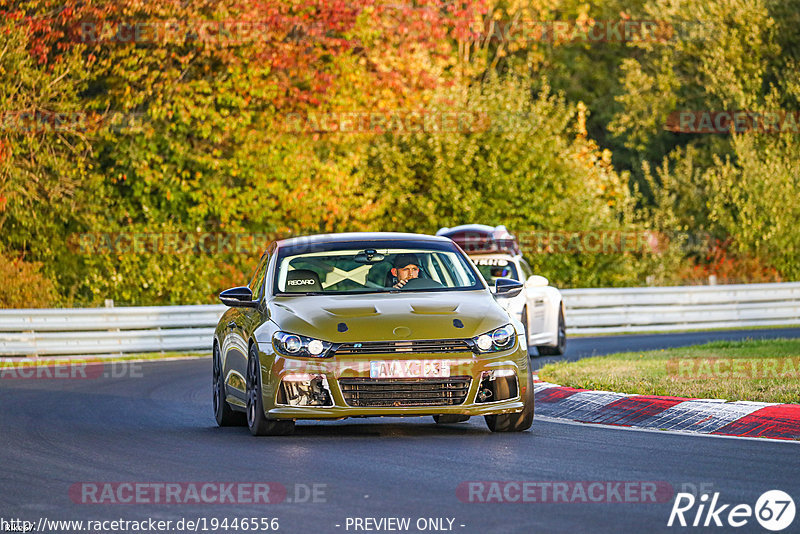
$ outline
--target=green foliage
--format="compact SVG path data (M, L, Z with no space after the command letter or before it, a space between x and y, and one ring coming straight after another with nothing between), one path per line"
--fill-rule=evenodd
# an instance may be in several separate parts
M651 40L631 43L631 48L637 52L622 63L622 81L625 91L616 99L624 106L611 124L611 130L626 137L626 147L659 159L682 140L664 129L668 114L677 110L757 110L763 105L771 83L781 79L785 62L775 41L776 34L791 31L789 27L778 28L765 2L745 0L713 0L706 2L680 0L675 2L651 1L643 8L648 19L663 21L676 29L676 35L663 41ZM709 145L708 149L718 153L720 148L709 135L693 141Z
M76 273L67 266L74 264L67 248L67 236L78 226L92 219L96 207L88 194L100 181L92 165L92 145L79 95L86 87L84 80L86 74L79 48L65 54L58 63L45 68L30 54L30 32L10 18L6 18L0 25L4 43L0 55L0 116L2 120L0 131L0 236L0 251L14 257L22 257L40 262L20 268L21 279L10 281L3 276L6 289L15 288L45 276L49 279L39 298L23 299L33 305L53 302L49 280L68 279ZM22 301L6 296L1 305L22 305Z
M384 230L410 231L432 233L440 227L472 222L503 224L523 237L537 231L628 231L636 229L631 220L632 201L623 176L619 176L610 165L609 156L582 135L579 108L545 91L534 97L524 80L489 81L471 90L457 110L485 113L492 123L471 133L435 133L423 132L382 136L371 148L365 185L375 198L374 227ZM605 285L631 285L643 277L644 262L630 254L540 254L530 246L525 250L532 267L561 285L580 286Z
M652 200L643 217L660 232L677 235L685 244L677 250L692 259L702 255L703 236L732 242L732 249L742 257L743 265L755 262L766 268L775 267L784 278L795 279L800 272L796 264L798 239L796 203L790 199L798 198L797 165L800 142L797 133L771 134L748 132L739 135L719 134L677 134L664 130L669 113L682 110L774 112L799 110L800 98L797 79L799 43L796 38L799 1L781 2L738 0L684 1L650 1L644 7L647 18L666 21L682 31L679 39L634 44L637 53L623 61L622 80L625 90L617 99L623 107L609 127L625 140L626 147L659 167L656 180L652 176L647 162L643 174Z
M4 46L0 53L0 164L0 194L3 200L0 206L0 233L7 237L3 244L10 248L37 254L50 247L40 236L64 234L59 227L74 211L81 199L75 196L80 184L88 179L87 161L91 147L83 132L70 117L81 110L77 94L84 84L79 81L83 73L79 54L74 54L50 69L39 68L27 49L28 45L27 32L16 25L13 20L5 20L0 26L0 33L4 38ZM59 122L54 113L59 111L66 120Z
M709 169L706 176L713 194L709 198L709 216L723 232L732 238L738 251L759 258L764 264L774 266L785 278L796 279L800 276L800 266L797 260L800 253L800 234L797 230L797 222L800 218L800 207L797 201L800 195L800 145L796 135L783 134L779 136L749 135L736 136L732 142L737 162L718 160L716 166Z

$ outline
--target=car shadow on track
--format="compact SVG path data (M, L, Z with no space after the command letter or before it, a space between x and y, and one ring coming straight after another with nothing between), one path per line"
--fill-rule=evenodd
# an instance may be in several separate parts
M483 417L475 417L468 423L444 424L437 424L432 421L428 422L420 417L421 421L393 422L319 421L301 421L296 425L294 433L289 436L306 437L383 437L387 438L408 437L421 437L480 436L492 434L483 423ZM244 427L221 428L214 426L196 429L205 435L209 434L222 435L245 435L250 432ZM284 439L279 436L272 439Z

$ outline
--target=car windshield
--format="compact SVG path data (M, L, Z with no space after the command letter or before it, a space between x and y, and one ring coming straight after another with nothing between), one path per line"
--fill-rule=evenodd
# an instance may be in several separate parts
M510 278L516 280L520 280L517 269L513 262L506 259L498 258L478 258L473 260L480 273L489 285L493 285L496 279L501 278Z
M420 291L448 291L481 289L485 288L463 254L455 247L437 243L418 246L402 244L368 243L337 243L314 245L312 251L299 247L295 253L290 249L279 254L275 281L276 294L339 294Z

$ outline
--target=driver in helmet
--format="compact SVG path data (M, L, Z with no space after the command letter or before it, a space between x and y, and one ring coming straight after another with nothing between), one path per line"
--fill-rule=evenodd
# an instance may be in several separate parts
M495 266L490 268L490 276L493 278L501 278L508 277L510 273L509 269L507 267L499 266Z
M418 258L415 254L409 253L404 253L396 256L393 263L393 267L390 272L397 280L392 287L400 289L411 279L418 278L420 270L419 265L420 263Z

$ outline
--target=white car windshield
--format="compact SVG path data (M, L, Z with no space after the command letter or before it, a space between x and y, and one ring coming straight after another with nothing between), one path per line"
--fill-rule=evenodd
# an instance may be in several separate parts
M510 260L499 258L478 258L473 261L486 282L493 285L498 278L508 278L516 280L521 279L514 263Z
M454 246L451 250L420 247L403 248L388 246L382 248L368 245L330 250L318 250L278 256L276 287L278 293L332 294L351 293L367 293L397 291L436 291L480 289L484 287L463 255Z

